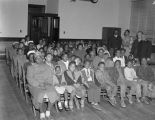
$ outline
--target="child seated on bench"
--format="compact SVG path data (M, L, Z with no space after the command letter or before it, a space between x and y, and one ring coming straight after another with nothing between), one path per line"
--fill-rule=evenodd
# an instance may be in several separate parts
M65 82L66 80L67 84L66 88L69 93L70 93L70 97L69 106L72 112L73 108L73 100L75 100L76 105L77 109L80 109L79 103L77 99L78 98L76 97L81 98L80 104L82 109L84 108L84 103L86 95L86 91L84 87L83 85L82 87L82 83L81 72L79 71L77 71L76 67L76 63L73 61L69 63L69 65L68 70L64 72Z
M101 85L101 89L106 89L109 99L109 102L114 106L116 103L116 99L115 98L117 91L117 87L112 81L111 83L111 78L108 73L105 69L105 63L104 62L100 62L98 65L98 69L95 74L98 81Z
M54 85L56 90L59 95L60 95L64 94L65 104L65 108L68 108L68 94L65 87L66 87L66 83L67 84L65 80L64 75L62 72L61 67L57 65L56 67L55 65L55 75L53 77L53 85ZM61 100L59 100L58 105L59 109L62 110L63 109L62 105Z
M94 77L94 71L91 67L91 62L88 60L86 60L84 64L84 67L81 71L83 84L85 85L88 92L87 91L88 95L88 100L92 105L93 107L99 110L101 109L98 104L100 101L100 97L101 89L95 84Z

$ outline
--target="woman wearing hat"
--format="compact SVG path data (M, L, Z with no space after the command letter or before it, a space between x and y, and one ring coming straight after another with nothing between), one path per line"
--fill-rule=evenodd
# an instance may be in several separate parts
M41 54L42 53L36 52L34 56L35 60L35 63L31 66L28 67L27 72L27 78L29 86L30 93L32 94L32 100L35 107L36 108L40 110L40 119L43 120L45 119L45 117L49 118L51 117L50 110L52 104L59 99L59 98L54 86L53 85L53 75L50 68L49 69L48 65L43 62ZM43 105L43 99L46 98L49 100L47 109L45 113L44 113L42 105Z

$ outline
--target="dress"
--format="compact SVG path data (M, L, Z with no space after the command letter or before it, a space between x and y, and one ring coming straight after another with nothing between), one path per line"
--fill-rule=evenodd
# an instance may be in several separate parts
M64 72L65 82L66 80L67 84L66 88L69 93L74 92L76 93L74 94L81 98L85 96L87 94L85 93L86 91L84 87L84 86L81 85L82 83L81 73L79 71L75 72L72 73L72 72L68 70Z
M40 102L41 104L42 102L44 97L47 96L50 102L53 103L57 100L59 99L59 97L53 85L53 73L51 71L50 67L47 65L43 63L44 64L35 64L37 63L33 64L33 65L28 67L27 72L27 78L29 86L29 89L32 96L33 103L37 109Z
M130 55L130 53L133 41L132 37L128 36L129 37L124 37L123 40L122 45L123 47L126 51L125 55L128 56Z
M95 84L94 77L94 71L93 70L89 68L89 69L84 68L84 69L81 70L82 75L82 79L84 80L82 80L84 84L88 84L89 87L87 89L87 85L86 87L88 95L88 101L90 102L99 103L100 101L100 95L101 91L100 87L99 87Z

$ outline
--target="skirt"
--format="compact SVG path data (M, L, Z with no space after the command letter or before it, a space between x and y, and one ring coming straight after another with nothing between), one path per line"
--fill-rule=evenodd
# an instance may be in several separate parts
M54 87L52 86L45 90L42 89L37 87L29 86L29 89L32 96L33 103L36 108L38 108L40 103L43 103L43 100L45 96L49 99L50 103L53 103L59 99L59 96Z

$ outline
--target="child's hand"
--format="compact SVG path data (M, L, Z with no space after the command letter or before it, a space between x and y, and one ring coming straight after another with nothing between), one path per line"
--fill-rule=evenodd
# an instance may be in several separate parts
M133 81L139 81L139 79L138 78L134 78Z
M153 84L151 83L149 85L148 83L148 88L151 92L153 89Z
M65 86L67 84L64 82L60 85Z
M78 84L74 84L75 87L77 88L81 85L77 83Z
M88 89L89 87L89 86L87 82L85 84Z

